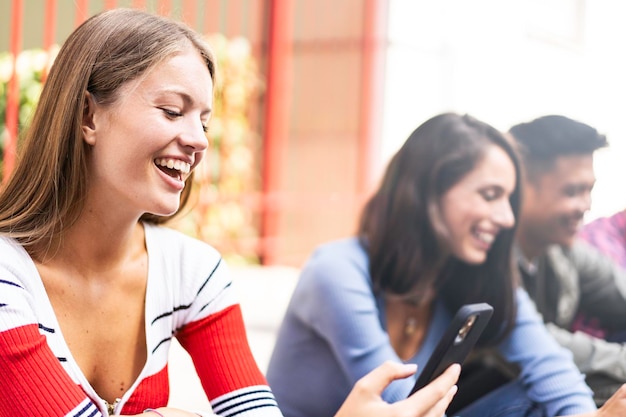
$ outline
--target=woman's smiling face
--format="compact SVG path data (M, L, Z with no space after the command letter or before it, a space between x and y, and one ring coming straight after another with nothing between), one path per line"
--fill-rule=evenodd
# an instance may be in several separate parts
M126 208L140 215L146 212L164 216L174 214L180 206L180 196L190 172L201 160L208 145L205 129L211 114L213 88L211 76L204 60L196 50L189 46L185 51L173 56L155 67L144 76L129 82L120 88L118 98L113 104L106 106L91 103L92 115L83 125L84 140L92 146L90 161L90 192L98 195L114 208Z
M484 262L493 242L501 230L513 227L515 220L509 199L515 188L516 178L516 172L513 163L508 155L500 146L490 145L472 171L468 173L458 182L442 195L440 202L442 218L448 232L446 239L451 254L461 260L471 264L479 264Z

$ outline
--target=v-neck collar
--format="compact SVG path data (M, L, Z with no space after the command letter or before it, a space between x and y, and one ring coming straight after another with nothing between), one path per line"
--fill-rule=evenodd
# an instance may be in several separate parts
M89 397L98 407L100 412L107 417L108 413L108 402L101 398L91 385L79 366L72 354L63 335L62 330L38 270L33 260L24 248L20 245L16 243L18 250L22 251L25 257L29 261L27 267L36 279L37 292L45 295L45 303L42 303L38 306L43 309L44 317L50 317L50 322L55 330L54 337L58 338L56 343L60 351L55 353L62 354L66 361L61 364L66 372L78 383ZM115 409L116 412L122 409L125 404L144 377L147 370L151 354L148 345L150 327L147 322L147 301L144 306L144 329L146 337L146 362L134 382L119 400L116 400ZM152 265L156 257L151 256L152 251L155 250L152 243L152 225L143 222L145 243L148 262L148 268L145 300L151 299L152 289L153 285L152 272L155 270ZM48 339L48 336L44 335Z

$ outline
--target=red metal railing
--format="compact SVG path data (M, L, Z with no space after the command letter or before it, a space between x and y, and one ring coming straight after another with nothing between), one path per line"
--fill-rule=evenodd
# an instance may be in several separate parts
M24 12L25 4L24 0L12 0L10 4L11 12L11 19L8 23L9 29L10 49L13 59L12 72L8 87L7 102L5 121L6 132L4 152L3 179L8 178L14 168L15 156L19 126L19 86L20 82L15 63L22 49L24 22ZM199 16L199 0L185 0L178 3L181 20L198 29L196 24L200 21L204 33L215 32L242 34L250 35L248 28L222 21L228 18L228 13L238 15L250 13L261 13L261 9L248 4L247 0L238 0L226 2L218 1L202 1L204 16ZM56 38L58 0L45 0L45 9L42 45L44 50L49 50L51 46L58 42ZM119 6L119 2L115 0L106 0L92 3L88 0L74 0L74 26L78 26L88 18L91 3L102 5L105 11ZM174 11L172 0L160 0L151 4L158 14L170 16ZM132 0L131 7L145 10L149 5L147 0ZM246 18L249 23L255 20L254 16ZM256 42L260 38L260 34L253 34ZM258 23L250 26L257 28L262 27Z
M319 35L310 30L316 26L308 24L308 33L294 23L311 22L312 16L334 11L338 5L332 0L298 2L294 0L151 0L132 0L130 7L150 10L163 15L179 18L202 33L221 33L228 37L243 36L249 40L266 82L263 101L255 108L252 123L262 134L262 191L250 198L259 216L261 231L258 252L264 264L284 263L284 249L311 232L293 224L303 224L315 213L331 221L315 230L315 234L334 236L337 222L354 217L352 208L358 206L373 184L372 166L379 137L385 50L386 0L350 0L340 8L348 20L355 15L361 16L354 31L337 36ZM58 29L66 29L58 24L57 18L70 16L69 21L78 26L100 7L105 10L121 6L121 2L113 0L73 0L70 10L66 3L55 0L40 0L45 7L42 47L47 50L64 40L55 38ZM317 149L312 142L322 143L329 138L337 139L346 158L346 166L332 166L326 170L326 177L348 175L357 179L353 189L343 183L339 189L327 191L318 187L309 190L310 167L320 167L327 161L319 160L319 151L299 155L293 149ZM320 82L316 73L313 79L303 77L303 62L314 57L321 58L325 68L335 68L345 79L346 67L336 67L338 61L350 63L353 56L359 56L360 67L351 67L359 86L353 90L340 89L313 91L309 88L304 99L302 85L309 86ZM19 75L13 65L7 100L3 179L9 178L14 166L19 126ZM22 0L12 0L10 23L10 49L14 63L22 48L22 32L24 28L24 8L31 5ZM326 126L297 126L307 110L312 116L334 120ZM321 108L313 108L304 102L315 103L319 96L336 95L343 107L328 102ZM297 259L286 262L297 264L310 248L297 249ZM341 124L334 123L338 117L349 121ZM357 90L357 96L339 96ZM334 55L349 60L331 60ZM315 46L310 51L305 49L307 45ZM352 128L357 118L358 129ZM291 85L297 77L298 86Z
M184 0L173 4L172 0L165 0L148 2L144 0L132 0L130 7L140 9L148 9L159 14L180 19L202 33L221 33L228 37L245 36L251 44L254 55L258 55L263 36L261 31L267 29L262 21L267 4L248 0L203 0L200 4L199 0ZM5 182L14 170L17 144L20 128L20 102L20 77L17 62L23 47L23 30L38 24L27 11L30 5L22 0L12 0L9 4L11 12L10 22L7 15L6 25L10 30L10 53L12 57L11 76L7 91L7 104L4 123L6 127L2 172L2 177ZM40 6L44 6L42 41L39 44L38 39L27 38L26 44L42 45L44 50L52 52L52 47L65 41L59 35L55 36L59 24L57 18L61 18L75 27L81 24L92 14L102 10L114 9L120 5L117 0L74 0L72 5L58 4L57 0L44 0ZM250 205L256 214L264 211L265 200L259 192ZM44 70L40 81L44 82L47 75ZM263 252L264 245L260 243L257 252ZM286 44L283 49L289 48ZM128 2L123 6L128 7Z
M12 73L8 87L6 114L6 136L4 153L3 178L7 178L13 169L16 153L18 126L19 96L19 80L16 65L16 61L22 46L23 6L23 0L14 0L12 3L10 41L10 51L13 58Z
M274 255L279 251L277 238L280 226L281 203L280 199L282 187L281 183L289 132L289 123L292 73L291 58L293 7L292 0L271 0L270 13L268 49L268 75L267 80L268 86L266 111L263 183L263 191L265 198L265 211L262 219L261 230L262 235L266 237L264 251L264 262L271 264L275 263Z

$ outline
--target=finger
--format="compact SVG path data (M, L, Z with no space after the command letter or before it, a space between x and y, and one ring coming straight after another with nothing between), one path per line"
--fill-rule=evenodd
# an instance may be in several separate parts
M597 416L621 416L626 415L626 384L623 384L604 404L597 412Z
M394 403L392 407L396 408L396 415L420 417L444 417L447 409L458 389L456 385L453 385L443 397L437 400L436 398L429 397L428 399L433 401L424 402L424 397L419 397L421 402L417 404L410 401L415 401L413 397Z
M456 388L453 388L457 382L460 374L460 365L456 364L453 364L441 375L426 386L415 393L408 399L414 403L414 406L422 410L427 410L435 406L439 401L444 400L450 395L450 391L453 390L456 394Z
M387 361L360 379L357 383L370 389L378 393L380 393L394 380L407 377L414 374L418 366L414 364L403 364L390 361Z
M444 397L435 403L426 414L421 417L440 417L444 416L447 409L455 394L457 393L458 389L456 385L453 385L450 390L446 393Z

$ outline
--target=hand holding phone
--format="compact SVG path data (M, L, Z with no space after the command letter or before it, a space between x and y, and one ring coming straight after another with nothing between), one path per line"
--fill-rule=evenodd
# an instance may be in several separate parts
M445 371L453 363L463 364L466 358L478 340L486 326L493 313L493 307L487 303L465 304L459 309L446 331L440 340L429 360L421 372L416 382L409 395L422 388Z

